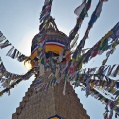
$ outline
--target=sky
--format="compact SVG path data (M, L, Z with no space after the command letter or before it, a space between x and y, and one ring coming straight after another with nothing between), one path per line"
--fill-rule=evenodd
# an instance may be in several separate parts
M45 0L0 0L0 30L13 45L20 51L24 54L28 56L30 55L31 48L31 42L34 35L38 33L39 23L39 17L44 1ZM103 8L103 10L100 17L94 25L89 34L89 37L86 42L86 47L90 48L107 33L119 20L119 9L118 4L119 6L119 0L108 0L108 2L104 3ZM74 13L75 8L79 6L81 4L82 0L54 0L53 3L51 16L52 15L54 19L55 17L55 21L59 29L68 35L75 25L77 16ZM4 94L3 97L0 97L0 119L11 119L12 115L16 110L16 107L20 106L19 105L19 103L32 82L34 78L34 76L27 81L24 81L11 90L11 95ZM85 92L81 92L79 87L75 89L75 90L83 105L91 119L103 119L104 108L103 104L92 97L90 95L87 99L85 96ZM2 59L7 70L10 72L18 74L24 74L28 71L26 70L23 64L6 56L7 50L6 49L0 50L0 55ZM88 24L91 15L95 8L97 3L98 3L98 0L92 0L92 3L91 8L88 14L88 17L86 17L83 23L79 32L79 42L83 36ZM102 55L97 57L89 62L86 66L86 67L90 67L101 66L101 63L105 56L106 55ZM117 48L113 55L108 60L107 64L119 64L118 62L118 58L119 48Z

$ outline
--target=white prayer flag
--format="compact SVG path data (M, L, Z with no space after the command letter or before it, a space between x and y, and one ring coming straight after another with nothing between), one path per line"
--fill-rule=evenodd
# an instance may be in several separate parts
M74 10L74 12L78 17L80 15L82 11L86 4L86 2L84 2Z

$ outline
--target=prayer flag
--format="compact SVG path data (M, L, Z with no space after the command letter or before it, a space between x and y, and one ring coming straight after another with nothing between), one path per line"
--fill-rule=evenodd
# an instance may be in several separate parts
M83 3L74 10L74 12L78 17L80 15L86 4L85 0Z

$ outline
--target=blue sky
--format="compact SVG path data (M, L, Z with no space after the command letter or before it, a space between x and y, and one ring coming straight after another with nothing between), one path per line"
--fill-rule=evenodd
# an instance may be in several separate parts
M28 56L30 55L30 51L31 43L33 37L37 32L38 34L39 22L39 15L43 5L44 0L0 0L0 29L10 42L20 51L24 54ZM86 43L86 47L91 47L107 33L119 20L119 10L118 6L119 4L119 0L109 0L108 2L104 3L103 10L103 11L100 17L94 25L89 35L89 39L87 39ZM52 11L51 15L55 18L56 23L59 29L68 35L70 31L74 26L76 22L76 17L77 17L74 13L74 9L81 4L82 0L54 0L53 2ZM33 80L33 77L27 81L24 81L13 89L11 90L11 94L9 97L6 93L1 99L0 97L0 119L11 119L12 113L15 112L16 108L21 100ZM77 94L91 118L92 119L101 119L103 118L104 106L102 103L93 98L89 96L89 98L85 98L85 92L80 92L80 88L76 88L76 92ZM19 74L23 74L27 72L27 71L24 67L23 63L20 63L15 60L9 58L9 57L5 56L6 52L6 50L5 49L0 51L0 57L1 55L3 62L4 60L4 64L8 71ZM95 8L97 3L98 3L98 0L92 0L92 5L87 18L86 17L79 32L79 42L81 38L82 38L87 27L88 22L90 18L91 14ZM105 55L101 56L99 56L87 64L88 67L99 66L101 65L101 61L104 59ZM109 64L119 64L118 62L118 58L117 57L119 52L119 48L117 48L116 52L110 57L108 62L106 63Z

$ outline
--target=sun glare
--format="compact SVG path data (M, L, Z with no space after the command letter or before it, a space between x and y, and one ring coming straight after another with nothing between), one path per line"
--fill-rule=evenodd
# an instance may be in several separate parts
M31 51L30 53L31 49L31 46L32 40L36 33L37 35L38 31L36 30L31 30L33 31L29 31L23 38L23 39L20 44L21 49L21 53L22 51L25 55L30 56L30 55Z
M24 64L25 68L29 70L32 69L32 66L30 62L29 61L25 61Z

